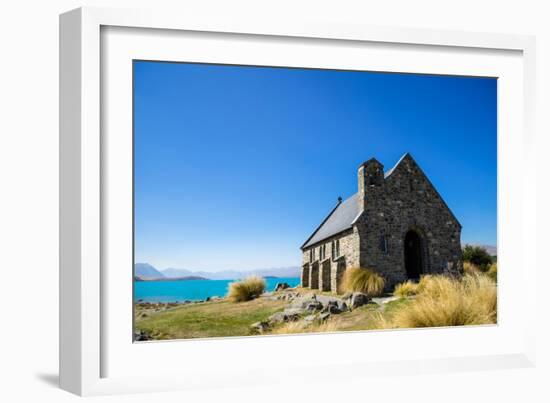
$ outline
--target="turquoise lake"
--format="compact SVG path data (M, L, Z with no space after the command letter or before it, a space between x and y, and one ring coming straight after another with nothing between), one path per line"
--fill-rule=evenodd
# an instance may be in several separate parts
M229 284L237 280L182 280L178 281L134 281L134 301L142 300L148 302L181 302L187 300L203 300L209 297L217 296L221 297L226 296ZM297 276L296 278L266 278L266 291L273 291L277 283L287 282L292 288L300 284L300 280Z

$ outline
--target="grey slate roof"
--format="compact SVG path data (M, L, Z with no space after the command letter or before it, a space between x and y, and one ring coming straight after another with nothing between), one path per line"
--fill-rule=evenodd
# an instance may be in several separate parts
M362 212L359 207L358 198L358 193L356 193L336 206L320 225L306 241L302 246L302 249L313 245L321 241L352 227L355 222ZM405 153L393 167L384 174L384 178L387 179L408 153Z
M358 194L356 193L344 201L338 204L319 227L306 242L302 247L303 248L308 247L329 237L345 230L351 227L353 223L361 212L359 211Z

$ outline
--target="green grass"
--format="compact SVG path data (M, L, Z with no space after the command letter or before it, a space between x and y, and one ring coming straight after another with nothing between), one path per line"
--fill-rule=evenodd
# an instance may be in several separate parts
M293 323L277 325L266 333L277 334L353 331L398 328L470 325L496 323L496 283L487 274L465 276L459 279L435 275L423 276L415 288L415 295L409 296L410 292L403 292L404 296L381 305L371 303L337 315L333 315L325 322L307 323L303 320ZM275 312L282 311L289 302L283 299L279 300L264 297L260 297L249 301L235 303L228 299L217 301L163 308L136 306L136 330L142 330L151 335L154 340L218 337L246 336L255 334L250 326L256 322L265 321ZM313 291L297 289L307 295ZM302 316L310 314L305 312Z
M260 321L264 321L275 312L283 310L287 302L282 300L270 300L263 297L246 302L236 303L227 300L187 305L156 312L147 311L147 317L141 318L136 314L136 330L142 330L147 332L156 340L214 337L246 336L254 334L251 328L252 324ZM401 299L382 305L371 303L338 315L334 315L324 324L315 323L305 327L288 324L281 324L272 329L271 334L304 333L328 331L351 331L376 329L380 315L392 315L393 311L410 302L405 299Z
M250 335L251 325L256 322L265 320L272 314L283 309L285 301L275 301L262 298L236 304L227 300L187 305L159 312L151 313L147 317L137 319L135 324L136 330L143 330L149 333L154 339L159 340L192 338L240 336Z

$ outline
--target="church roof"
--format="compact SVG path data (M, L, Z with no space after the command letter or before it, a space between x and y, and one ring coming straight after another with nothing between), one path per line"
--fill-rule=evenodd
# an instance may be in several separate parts
M362 211L359 211L358 192L344 201L340 202L336 206L304 244L301 248L306 248L347 229L351 228L351 227Z
M306 241L301 248L303 249L313 245L341 232L345 230L350 229L362 213L358 200L358 192L342 202L339 202L336 206L323 221L320 225ZM384 174L384 179L388 178L408 153L403 155L395 165Z

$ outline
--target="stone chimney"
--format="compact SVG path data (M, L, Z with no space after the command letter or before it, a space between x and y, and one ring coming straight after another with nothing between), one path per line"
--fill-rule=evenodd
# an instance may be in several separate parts
M359 206L362 211L365 207L365 203L368 197L378 192L381 188L384 182L384 170L382 164L374 158L371 159L361 164L358 169L358 198Z

